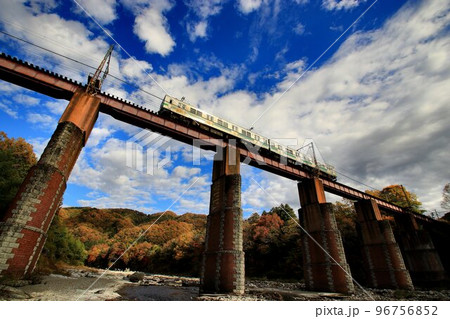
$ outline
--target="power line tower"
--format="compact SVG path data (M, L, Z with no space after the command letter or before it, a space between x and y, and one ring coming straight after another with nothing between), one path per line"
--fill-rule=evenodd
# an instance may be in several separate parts
M86 88L86 93L90 94L91 95L95 95L99 92L100 92L102 84L109 72L110 61L114 46L115 45L111 45L108 50L102 61L97 69L94 74L90 74L88 78L88 84ZM105 65L106 63L106 66L105 71L102 71Z

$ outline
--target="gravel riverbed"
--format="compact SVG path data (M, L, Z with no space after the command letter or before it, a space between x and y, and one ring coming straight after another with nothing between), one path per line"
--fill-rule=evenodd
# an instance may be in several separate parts
M101 301L105 300L158 301L182 301L233 300L252 301L287 300L306 301L310 300L321 301L343 300L348 301L355 300L370 300L389 301L393 300L424 301L450 300L450 290L424 290L418 289L411 291L384 289L356 288L355 294L349 295L334 293L306 291L304 284L300 283L248 279L246 283L246 292L243 296L227 295L199 295L199 279L179 276L155 275L143 274L138 278L133 278L133 272L127 271L106 271L91 269L68 269L64 275L52 274L40 277L37 282L24 281L6 282L0 285L0 300L28 300L32 301L75 300L86 300Z

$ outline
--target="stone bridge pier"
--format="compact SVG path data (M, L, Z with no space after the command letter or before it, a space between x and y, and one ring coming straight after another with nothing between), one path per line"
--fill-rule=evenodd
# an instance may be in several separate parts
M301 236L303 255L304 276L307 289L311 290L337 292L349 294L354 293L354 287L350 272L350 269L347 263L340 232L337 227L335 218L331 203L327 203L322 182L315 178L298 183L298 188L301 206L299 212L300 222L302 227Z
M367 282L370 287L379 288L402 289L413 290L414 288L408 270L407 270L399 247L395 239L389 220L383 220L377 204L373 199L355 201L355 207L357 215L358 227L358 234L362 241L363 259L367 277Z
M394 216L396 224L398 239L405 261L406 266L410 273L414 284L420 286L438 286L446 277L446 273L438 253L428 232L420 225L412 214L397 214Z
M201 276L201 293L224 293L243 294L245 287L245 267L244 262L241 196L240 155L237 149L229 145L214 156L209 214L207 218L207 225L205 243L205 250L203 258Z
M48 230L55 214L59 209L69 176L81 151L85 144L98 116L100 99L86 94L83 90L79 90L73 96L61 118L56 129L37 164L30 169L15 198L0 221L0 276L10 276L18 278L25 277L33 272L45 242Z

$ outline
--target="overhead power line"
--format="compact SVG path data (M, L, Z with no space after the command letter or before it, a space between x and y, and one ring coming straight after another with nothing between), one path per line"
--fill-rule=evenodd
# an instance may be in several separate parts
M6 32L0 29L0 33L19 41L23 42L55 55L71 61L89 68L94 70L98 69L95 67L78 60L44 47L22 38L16 36ZM116 76L112 74L107 75L127 85L131 86L140 91L151 96L160 100L164 99L163 98L156 95L143 89L136 85Z

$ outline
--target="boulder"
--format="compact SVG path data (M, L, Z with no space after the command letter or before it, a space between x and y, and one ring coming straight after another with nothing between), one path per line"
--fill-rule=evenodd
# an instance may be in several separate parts
M144 279L145 275L143 272L136 272L132 274L127 278L132 282L138 282Z

